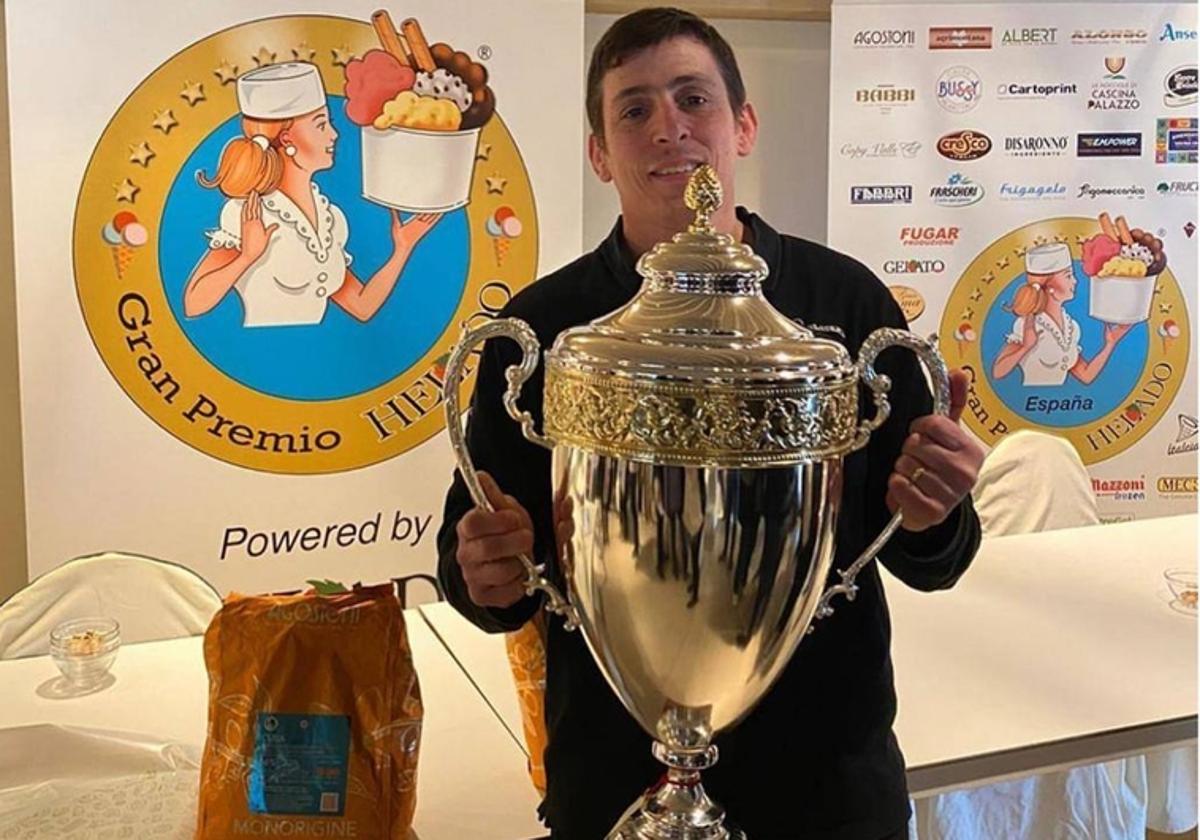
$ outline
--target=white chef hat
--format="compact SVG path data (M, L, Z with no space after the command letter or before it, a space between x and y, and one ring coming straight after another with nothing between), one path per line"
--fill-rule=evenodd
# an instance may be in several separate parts
M1027 274L1046 275L1054 274L1065 269L1071 268L1072 262L1069 247L1064 243L1049 243L1032 247L1026 252L1025 265Z
M245 117L268 120L286 119L310 113L324 106L326 102L324 87L317 66L303 61L270 65L250 71L237 79L237 98L240 111Z

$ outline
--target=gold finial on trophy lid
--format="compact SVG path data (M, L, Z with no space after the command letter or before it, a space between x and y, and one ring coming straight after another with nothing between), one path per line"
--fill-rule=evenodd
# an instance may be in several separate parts
M723 192L721 183L713 167L707 164L702 164L693 173L685 190L685 203L688 209L695 211L696 217L688 230L693 233L706 233L711 234L715 232L711 224L710 217L721 205L723 200Z
M712 165L702 164L691 174L683 195L685 206L696 214L686 230L674 235L670 241L659 242L639 259L637 269L643 277L657 277L666 282L675 275L686 275L693 278L702 275L718 275L728 278L738 275L757 282L766 277L768 269L766 263L747 246L736 241L730 234L718 232L710 219L723 202L723 187Z

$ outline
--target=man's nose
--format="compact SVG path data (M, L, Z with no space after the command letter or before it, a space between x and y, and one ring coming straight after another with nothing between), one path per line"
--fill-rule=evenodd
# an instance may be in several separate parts
M673 101L669 101L657 109L657 117L654 124L654 142L662 144L670 144L679 142L688 138L689 130L686 115L682 113Z

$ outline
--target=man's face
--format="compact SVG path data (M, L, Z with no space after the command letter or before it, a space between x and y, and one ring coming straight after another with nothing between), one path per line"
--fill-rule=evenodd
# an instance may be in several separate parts
M663 219L687 213L682 204L682 194L693 169L706 162L715 168L726 191L727 202L732 197L735 159L752 151L757 131L757 118L748 103L735 118L717 62L707 47L691 37L677 37L642 50L605 74L602 81L603 142L593 135L589 140L589 158L599 179L616 185L624 214Z

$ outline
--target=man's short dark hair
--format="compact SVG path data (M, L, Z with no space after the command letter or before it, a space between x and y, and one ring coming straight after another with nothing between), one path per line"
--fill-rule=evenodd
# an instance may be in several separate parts
M586 108L591 130L599 139L604 137L602 82L604 75L639 51L677 37L692 37L707 47L715 59L724 81L728 98L735 115L739 115L746 101L744 84L732 48L715 28L701 18L689 12L668 7L642 9L624 16L613 23L594 48L588 70L586 88Z

